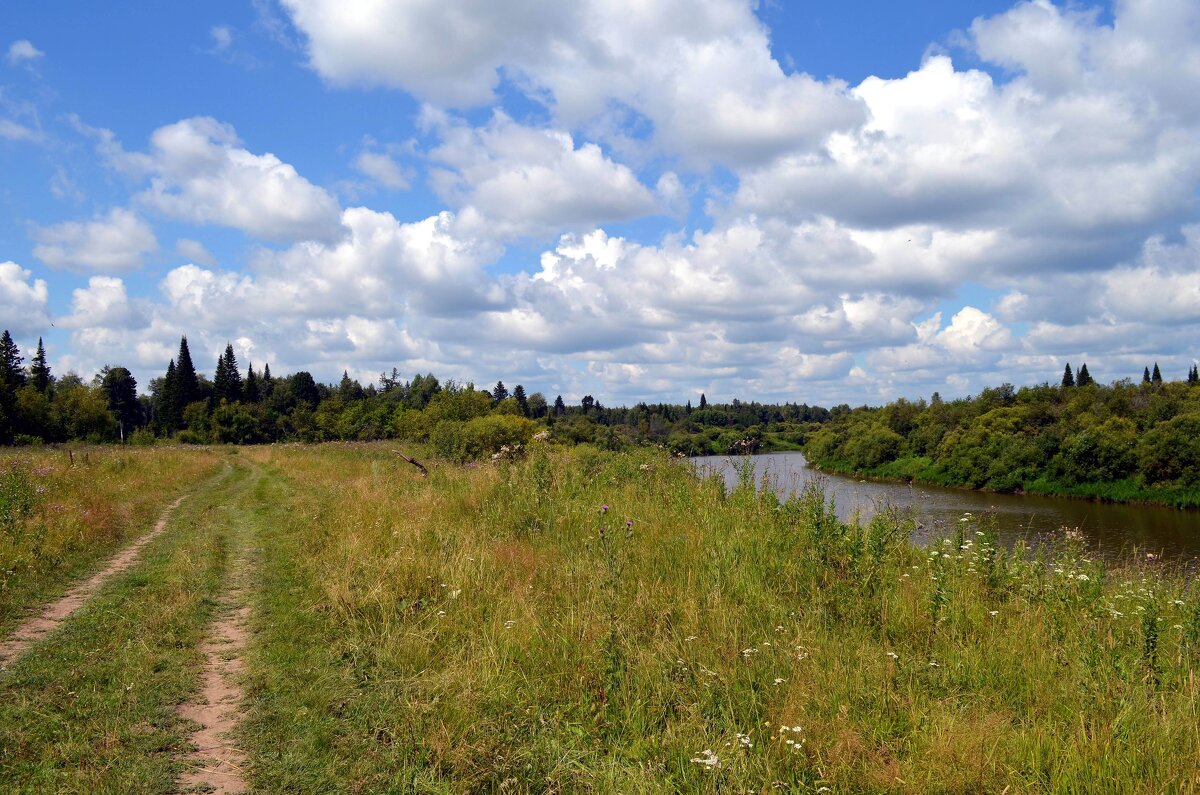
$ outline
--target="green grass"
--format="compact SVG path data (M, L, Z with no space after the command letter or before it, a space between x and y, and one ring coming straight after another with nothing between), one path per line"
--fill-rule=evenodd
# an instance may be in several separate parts
M144 549L141 563L108 583L94 599L0 675L0 791L26 793L138 793L172 792L188 727L177 717L174 707L196 688L201 660L196 648L211 618L231 550L244 536L253 514L246 505L260 478L244 465L235 465L226 477L211 480L194 492L175 513L167 532Z
M271 528L263 544L262 632L250 657L253 710L243 736L255 762L254 781L263 792L818 792L1172 792L1196 789L1197 727L1193 671L1200 639L1200 608L1184 577L1152 569L1108 570L1066 545L1056 563L1009 557L988 543L987 529L972 525L935 555L909 547L905 528L883 518L861 529L837 523L814 494L789 504L694 479L688 467L651 454L539 453L521 464L473 469L439 466L427 481L377 447L341 446L271 452L273 468L291 481L293 520ZM719 768L698 761L714 751Z
M181 448L93 448L75 449L0 449L0 510L12 496L24 496L22 511L0 511L0 636L7 634L28 611L65 591L72 582L98 568L113 553L150 529L167 504L219 470L222 456L209 450Z
M614 454L533 446L525 461L468 467L433 461L428 479L382 445L246 448L232 478L191 498L143 566L112 584L98 601L4 676L0 699L0 781L14 791L169 791L185 740L172 706L196 687L199 641L234 549L254 549L252 638L245 653L246 716L238 734L254 791L269 793L709 793L1072 793L1189 792L1199 790L1200 726L1194 670L1200 658L1200 597L1187 574L1147 562L1125 568L1086 558L1071 538L1043 559L997 550L989 526L963 522L959 535L929 549L913 548L904 522L883 515L864 528L841 524L815 493L790 501L695 478L690 466L655 451Z

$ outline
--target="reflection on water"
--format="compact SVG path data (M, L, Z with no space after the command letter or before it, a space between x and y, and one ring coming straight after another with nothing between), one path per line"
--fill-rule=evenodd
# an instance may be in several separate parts
M767 476L782 497L800 492L811 480L822 485L827 499L834 502L838 516L847 521L857 516L864 521L886 507L913 511L921 527L913 539L919 543L951 535L958 519L966 512L993 517L1002 541L1009 546L1022 539L1033 543L1066 527L1081 529L1087 537L1089 548L1100 554L1114 556L1135 549L1181 559L1200 558L1200 511L1185 511L1162 507L1109 504L1081 500L1025 495L996 494L940 487L857 480L849 477L813 470L800 453L773 453L746 458L702 457L691 459L697 467L722 474L730 487L739 479L734 465L751 465L758 484Z

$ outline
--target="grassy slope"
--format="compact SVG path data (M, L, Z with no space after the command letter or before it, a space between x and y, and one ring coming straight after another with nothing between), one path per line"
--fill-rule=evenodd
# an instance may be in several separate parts
M250 657L251 719L244 731L258 787L267 792L748 792L832 790L836 792L1082 792L1191 791L1200 785L1194 760L1200 756L1193 671L1200 642L1200 604L1182 577L1152 569L1108 571L1070 551L1056 564L1004 559L970 528L963 542L940 546L937 554L911 549L903 529L882 521L862 530L841 526L813 498L784 506L744 491L725 497L716 482L695 482L686 467L649 454L536 453L523 465L466 469L439 466L427 481L379 446L258 451L292 485L290 520L265 529L259 636ZM720 767L703 764L706 749L716 755Z
M268 484L251 468L237 464L224 476L202 483L174 514L167 532L144 549L141 563L112 582L53 634L0 675L0 791L75 793L171 792L178 767L175 754L183 750L187 728L173 710L196 686L201 659L195 649L211 617L224 569L234 543L247 543L255 522L264 520L254 506L267 504L259 494Z
M33 493L32 514L9 527L0 525L0 635L8 633L27 611L63 593L71 583L99 567L111 554L150 529L157 517L178 495L218 470L222 456L206 449L184 448L108 448L75 451L73 464L66 450L32 449L0 449L0 470L17 469L23 482Z

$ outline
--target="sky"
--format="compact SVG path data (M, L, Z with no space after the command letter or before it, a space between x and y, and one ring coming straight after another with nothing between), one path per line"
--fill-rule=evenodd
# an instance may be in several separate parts
M607 405L707 399L876 404L900 397L963 396L992 385L1056 382L1068 362L1102 381L1139 377L1155 361L1167 378L1183 378L1200 353L1200 8L1194 0L1119 0L1113 4L931 0L917 4L812 0L584 0L568 3L527 0L262 0L96 4L21 0L0 5L0 323L29 355L43 337L53 372L90 376L106 364L128 366L143 389L166 368L184 334L202 370L231 343L242 366L372 382L393 368L489 387L498 380L573 401L589 393Z

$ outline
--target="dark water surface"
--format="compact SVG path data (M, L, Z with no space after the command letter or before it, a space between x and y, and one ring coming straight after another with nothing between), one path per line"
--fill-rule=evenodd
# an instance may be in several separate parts
M1200 511L1151 506L1110 504L1073 499L1026 495L997 494L930 486L859 480L810 468L801 452L764 454L751 457L699 457L691 459L698 468L722 474L730 487L738 482L737 466L752 466L757 483L767 476L783 498L800 491L812 480L822 485L828 501L834 500L839 517L848 521L856 515L864 521L889 506L913 511L921 526L913 538L919 543L950 535L964 513L993 517L1002 542L1010 546L1022 539L1034 545L1050 536L1060 534L1062 528L1078 528L1086 535L1088 548L1104 556L1119 556L1135 548L1143 555L1148 552L1183 561L1200 558Z

